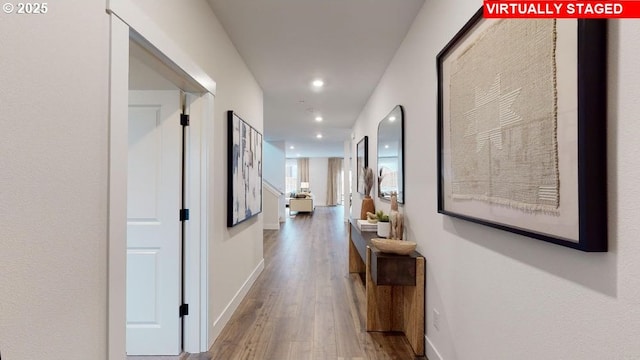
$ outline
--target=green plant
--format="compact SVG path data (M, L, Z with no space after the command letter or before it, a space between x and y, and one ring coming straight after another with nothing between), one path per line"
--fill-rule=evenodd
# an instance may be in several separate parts
M378 210L376 213L376 217L378 221L383 222L389 222L389 216L382 211L383 210Z

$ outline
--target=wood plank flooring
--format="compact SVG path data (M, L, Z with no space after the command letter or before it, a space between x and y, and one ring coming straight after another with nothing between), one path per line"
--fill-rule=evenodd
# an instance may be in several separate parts
M341 207L317 207L313 214L300 213L287 219L280 231L264 230L264 247L265 269L247 295L208 353L189 355L189 360L255 360L350 359L396 359L400 360L417 359L403 334L365 332L365 294L363 284L359 276L348 274L348 234Z

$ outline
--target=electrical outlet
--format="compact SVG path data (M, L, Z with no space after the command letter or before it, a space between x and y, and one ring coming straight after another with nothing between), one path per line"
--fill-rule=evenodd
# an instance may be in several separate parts
M439 331L440 329L440 314L437 309L433 308L433 325L435 328L435 329Z

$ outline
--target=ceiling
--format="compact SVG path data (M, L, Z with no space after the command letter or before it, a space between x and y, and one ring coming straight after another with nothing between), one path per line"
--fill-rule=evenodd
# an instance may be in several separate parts
M264 92L264 138L268 141L286 141L286 157L319 157L344 156L344 141L349 140L353 124L384 72L425 0L209 0L210 5ZM324 86L319 90L310 85L317 78L324 80ZM321 122L314 121L317 116L323 117ZM315 138L320 132L322 139Z

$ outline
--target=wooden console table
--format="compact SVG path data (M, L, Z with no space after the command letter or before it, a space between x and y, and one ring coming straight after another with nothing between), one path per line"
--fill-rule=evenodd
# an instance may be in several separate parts
M415 354L420 356L424 355L424 333L425 319L424 315L425 277L425 258L416 251L409 255L399 255L383 253L377 250L371 243L371 239L377 237L376 232L360 232L357 227L356 222L352 218L349 235L349 273L360 273L365 275L366 300L366 331L400 331L404 333Z

